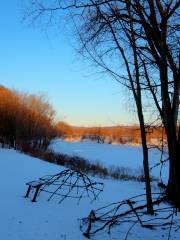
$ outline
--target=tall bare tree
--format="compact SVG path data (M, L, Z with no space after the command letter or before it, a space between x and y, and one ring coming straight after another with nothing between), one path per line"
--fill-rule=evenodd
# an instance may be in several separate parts
M100 66L104 68L109 73L114 76L116 80L127 86L132 90L136 105L141 128L142 144L144 148L144 166L147 179L146 184L149 184L148 175L148 161L146 147L146 133L144 123L142 96L145 91L153 97L153 103L156 107L157 114L161 117L165 130L167 138L169 155L169 179L167 189L167 195L169 199L173 201L176 206L180 207L180 177L178 173L180 169L180 137L179 114L180 74L180 37L179 33L180 11L180 0L174 0L161 1L157 0L97 0L47 1L34 1L30 8L29 16L35 19L44 16L45 21L52 21L53 17L58 16L59 11L63 10L72 16L75 23L75 27L79 35L80 40L83 44L83 48L88 52L90 57ZM126 70L125 74L119 73L120 65L118 64L119 60L124 63ZM147 192L149 187L146 187Z

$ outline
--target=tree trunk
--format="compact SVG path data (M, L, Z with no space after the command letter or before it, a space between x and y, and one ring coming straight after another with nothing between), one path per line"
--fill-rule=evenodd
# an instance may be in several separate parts
M176 136L175 138L176 133L177 132L173 131L173 127L170 127L170 126L166 129L168 146L169 154L169 177L167 189L167 196L168 200L172 201L175 206L179 208L180 208L180 165L180 147L179 140L176 140Z
M145 180L146 192L147 209L147 213L150 214L154 214L152 199L151 190L151 183L149 171L149 167L148 150L146 136L146 132L145 128L144 119L142 111L142 107L141 109L138 105L138 103L136 103L137 105L138 114L140 126L141 135L141 139L143 151L143 164Z

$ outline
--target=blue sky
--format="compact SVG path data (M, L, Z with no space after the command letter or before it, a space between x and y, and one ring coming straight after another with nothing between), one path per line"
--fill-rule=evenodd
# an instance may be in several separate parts
M1 2L0 17L0 27L1 31L0 46L0 84L12 88L22 91L33 93L46 93L50 101L57 112L57 117L61 120L65 121L75 125L105 125L128 124L135 122L135 115L131 110L131 105L127 101L126 90L122 88L119 84L104 75L97 74L96 69L90 68L89 64L78 55L68 39L67 33L49 29L45 33L41 28L28 26L22 22L23 14L22 0L7 0Z

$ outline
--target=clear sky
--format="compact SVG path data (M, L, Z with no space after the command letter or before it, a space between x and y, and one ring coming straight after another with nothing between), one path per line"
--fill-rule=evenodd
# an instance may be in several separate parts
M22 22L23 12L23 8L21 4L22 0L7 0L1 1L0 16L0 28L1 32L0 45L0 84L15 89L32 93L37 93L41 92L47 94L51 103L57 112L57 117L61 120L65 121L75 125L105 125L128 124L135 122L135 114L131 110L131 105L127 100L127 90L122 88L119 84L107 77L96 73L96 69L90 68L88 63L78 56L64 32L59 32L48 30L45 32L38 28L29 27Z

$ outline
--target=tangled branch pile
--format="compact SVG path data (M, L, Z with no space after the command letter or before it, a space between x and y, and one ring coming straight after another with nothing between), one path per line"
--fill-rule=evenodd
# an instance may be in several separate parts
M67 198L73 198L78 200L78 204L82 198L87 197L91 199L93 201L97 199L99 195L103 190L103 183L92 181L88 176L81 172L77 170L66 169L59 173L54 175L49 175L39 178L39 180L28 183L26 184L33 187L37 186L41 186L38 190L38 197L42 192L46 192L49 196L48 199L49 202L52 198L58 199L59 204L60 203ZM27 198L28 196L30 194L27 194Z

